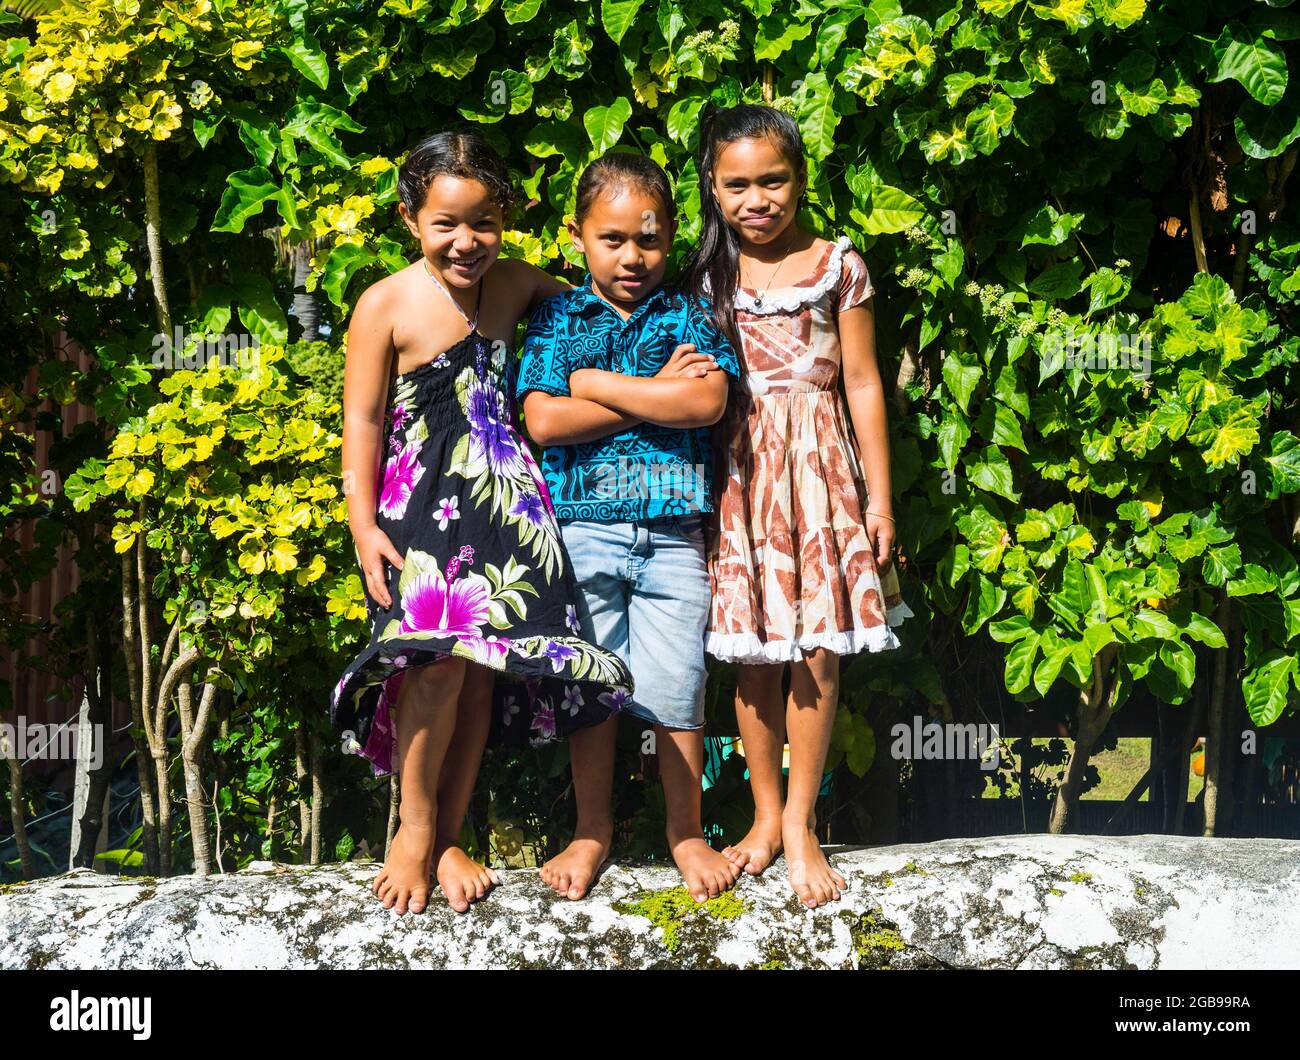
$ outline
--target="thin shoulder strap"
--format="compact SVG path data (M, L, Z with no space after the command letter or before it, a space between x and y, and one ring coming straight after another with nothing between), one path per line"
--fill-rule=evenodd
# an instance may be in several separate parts
M442 282L430 267L426 259L424 263L425 271L434 282L439 290L445 295L465 321L472 333L476 329L482 298L483 278L479 282L474 316L472 320L464 311Z
M471 331L477 330L477 324L480 314L483 291L486 280L486 273L480 278L477 292L474 316L472 320L468 321Z

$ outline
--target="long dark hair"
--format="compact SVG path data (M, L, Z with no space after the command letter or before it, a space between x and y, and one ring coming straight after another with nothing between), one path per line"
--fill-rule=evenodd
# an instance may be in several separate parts
M744 139L768 139L782 154L802 180L807 173L803 142L797 123L785 112L768 106L741 104L728 108L709 107L701 123L699 152L697 162L703 224L699 242L684 264L679 284L683 289L698 297L708 295L712 302L714 320L739 353L741 347L734 314L735 292L739 279L739 237L725 220L712 186L716 158L725 145Z
M414 218L425 202L429 187L437 176L444 174L477 181L483 185L492 200L502 211L503 221L507 221L518 199L508 167L496 150L479 134L472 132L447 131L434 134L422 140L413 147L400 168L397 182L400 199Z

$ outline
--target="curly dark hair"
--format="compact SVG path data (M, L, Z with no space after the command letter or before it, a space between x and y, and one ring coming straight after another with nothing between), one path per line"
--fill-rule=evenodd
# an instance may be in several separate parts
M398 171L398 188L400 199L413 217L424 204L429 187L437 176L444 174L479 181L487 191L491 199L502 211L503 217L508 217L518 203L517 194L507 165L494 148L477 133L450 131L434 134L422 140L413 147Z

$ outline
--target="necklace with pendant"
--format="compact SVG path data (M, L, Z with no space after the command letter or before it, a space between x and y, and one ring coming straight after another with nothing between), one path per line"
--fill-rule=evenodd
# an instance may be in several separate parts
M762 307L765 294L772 284L788 256L790 248L797 237L797 229L794 236L791 240L778 264L776 269L763 289L754 297L754 304L757 309Z

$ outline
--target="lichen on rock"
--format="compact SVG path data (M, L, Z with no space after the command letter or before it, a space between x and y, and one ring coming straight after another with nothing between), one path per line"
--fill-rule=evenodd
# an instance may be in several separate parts
M371 860L307 867L256 862L243 871L206 877L136 878L105 875L85 869L0 889L0 968L736 968L740 969L1083 968L1300 968L1300 844L1281 840L1188 839L1164 836L1112 837L1023 835L828 852L847 884L840 900L816 909L804 908L790 887L782 858L760 876L743 875L731 892L697 904L670 865L611 863L582 901L555 896L532 869L500 869L501 884L461 915L437 897L423 913L401 916L378 903L369 887L379 866Z

